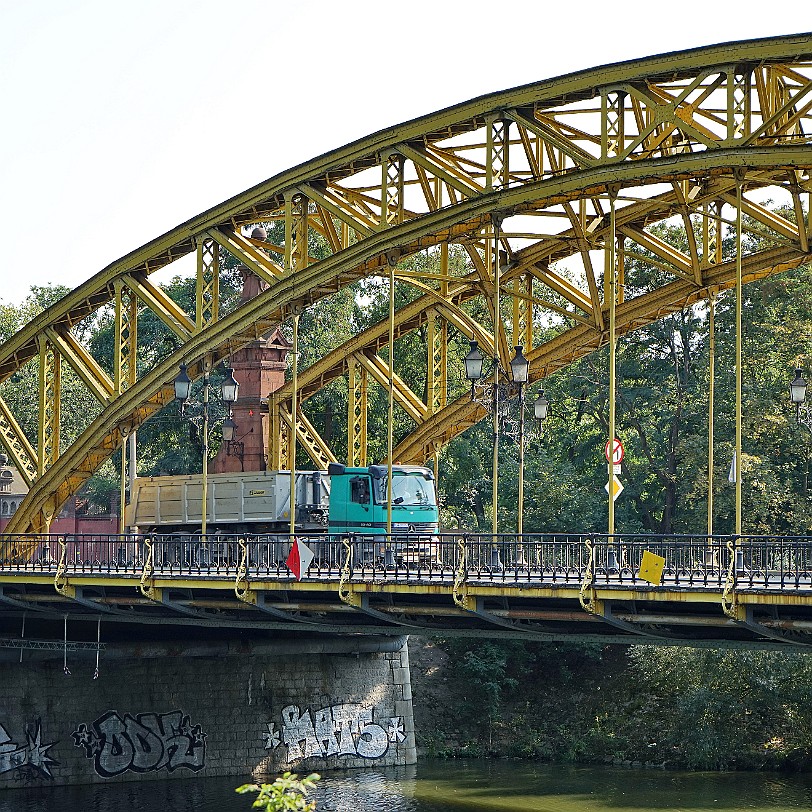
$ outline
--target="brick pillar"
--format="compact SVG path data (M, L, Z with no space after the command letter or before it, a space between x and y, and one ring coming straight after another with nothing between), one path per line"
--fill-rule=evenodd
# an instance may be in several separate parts
M268 396L283 385L285 380L286 358L291 346L277 327L269 336L252 342L231 356L234 376L240 385L238 401L232 406L232 416L236 425L235 442L229 444L224 442L215 458L209 465L210 473L222 473L266 470L267 456L266 441L269 419L267 401ZM241 300L245 301L257 295L267 285L242 268L243 286Z

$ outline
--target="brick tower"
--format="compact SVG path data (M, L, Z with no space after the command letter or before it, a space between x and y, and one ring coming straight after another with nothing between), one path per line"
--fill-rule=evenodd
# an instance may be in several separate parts
M287 355L291 347L278 326L269 336L254 341L233 354L230 359L234 370L234 376L240 385L238 401L232 406L232 417L236 425L234 441L222 445L217 455L208 466L211 473L219 473L267 470L267 452L266 443L269 417L267 409L267 397L284 384ZM239 268L243 282L241 301L249 301L268 286L245 268Z

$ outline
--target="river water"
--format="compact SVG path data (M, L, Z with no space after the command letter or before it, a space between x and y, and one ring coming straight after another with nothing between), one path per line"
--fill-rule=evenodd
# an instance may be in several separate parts
M424 761L415 767L333 773L322 778L314 795L319 812L438 812L445 810L488 812L532 810L542 812L714 812L780 812L812 809L812 774L788 775L753 773L692 773L600 767L567 767L504 761ZM192 779L183 781L143 782L88 787L22 788L0 792L0 812L163 812L250 812L253 795L234 794L240 779Z

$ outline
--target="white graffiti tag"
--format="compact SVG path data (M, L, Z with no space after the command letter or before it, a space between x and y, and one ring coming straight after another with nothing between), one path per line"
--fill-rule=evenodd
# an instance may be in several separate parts
M277 731L273 723L268 723L268 732L263 734L266 749L271 750L283 744L287 746L287 762L313 757L342 756L358 756L368 759L380 758L387 752L390 741L397 744L405 739L401 717L390 718L388 731L373 721L373 710L354 703L343 703L324 708L311 713L310 709L301 710L299 706L289 705L282 709L282 731Z
M55 742L46 745L42 745L41 730L41 720L37 719L35 723L26 732L26 745L20 745L13 742L4 728L0 724L0 774L14 770L28 771L32 773L52 779L51 766L60 764L48 755L49 748L53 747Z

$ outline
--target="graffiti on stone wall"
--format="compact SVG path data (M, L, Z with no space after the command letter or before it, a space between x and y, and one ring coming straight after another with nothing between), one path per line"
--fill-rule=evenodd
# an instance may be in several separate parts
M53 780L50 767L60 763L49 756L48 750L57 743L42 744L41 720L37 719L26 729L26 743L22 745L14 742L0 723L0 774L16 771L15 776L23 780L44 777Z
M113 777L129 771L140 773L154 772L163 769L172 772L180 768L186 768L196 772L205 766L205 734L199 725L192 725L189 716L178 710L163 714L149 713L120 715L113 709L100 717L89 726L82 722L72 735L75 745L84 748L86 757L93 758L96 774L106 778Z
M395 745L405 740L404 726L401 717L389 717L385 727L373 721L373 710L354 703L343 703L320 709L311 713L310 709L301 710L299 706L289 705L282 709L282 729L277 731L274 723L267 723L268 732L263 734L266 750L272 750L284 744L287 748L286 762L312 757L343 756L358 756L368 759L380 758L386 753L391 743Z

